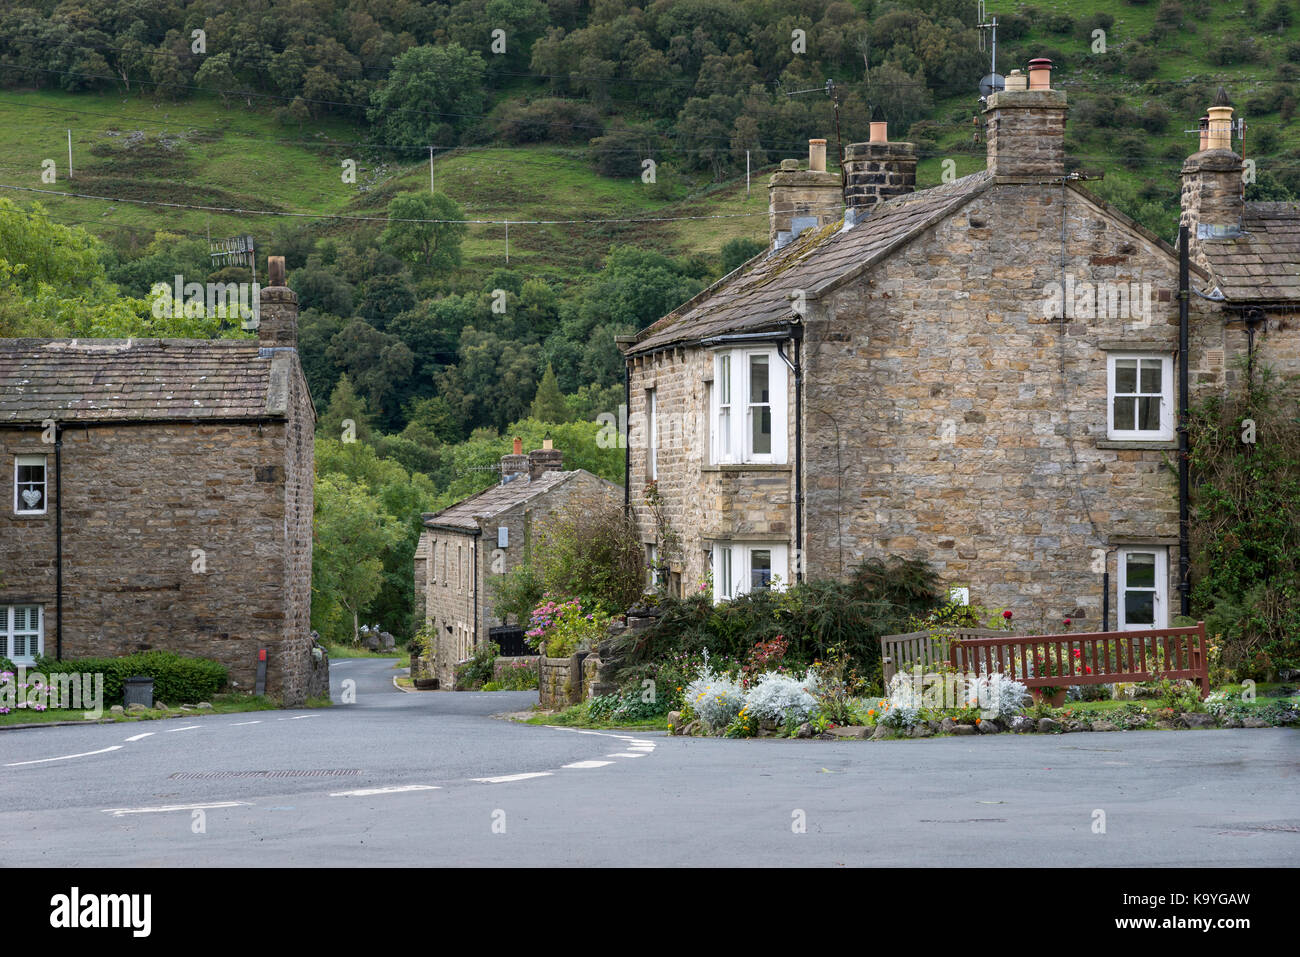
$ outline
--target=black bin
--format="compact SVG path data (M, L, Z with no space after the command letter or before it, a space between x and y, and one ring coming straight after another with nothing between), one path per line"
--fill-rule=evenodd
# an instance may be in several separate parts
M128 707L133 704L139 704L151 709L153 705L154 679L150 677L137 676L124 679L124 705Z

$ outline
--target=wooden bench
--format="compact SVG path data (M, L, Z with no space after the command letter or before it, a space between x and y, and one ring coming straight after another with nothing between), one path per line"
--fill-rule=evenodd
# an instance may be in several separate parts
M1205 625L1201 621L1192 627L1095 633L1071 633L1054 635L954 638L948 643L952 666L959 672L970 674L1001 673L1032 688L1152 681L1162 678L1198 680L1202 700L1210 693Z
M956 627L885 636L881 639L883 680L886 691L893 676L900 670L910 669L918 665L927 669L939 663L947 663L950 659L949 643L953 639L974 639L989 636L1010 636L1009 632L980 628Z

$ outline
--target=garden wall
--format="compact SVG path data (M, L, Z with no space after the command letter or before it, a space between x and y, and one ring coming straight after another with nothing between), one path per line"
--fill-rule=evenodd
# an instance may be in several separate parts
M583 698L584 680L583 653L566 658L556 658L544 657L540 658L539 703L542 708L548 710L560 710L581 702Z

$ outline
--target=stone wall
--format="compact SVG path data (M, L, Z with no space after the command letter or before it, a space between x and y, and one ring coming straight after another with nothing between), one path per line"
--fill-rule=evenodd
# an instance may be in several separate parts
M583 656L576 655L567 658L557 658L543 657L539 659L540 674L539 679L539 704L543 710L560 710L583 701Z
M294 705L305 698L310 664L311 437L309 419L300 428L278 421L258 423L172 423L67 427L63 434L62 463L64 599L63 657L114 656L152 648L216 659L228 667L234 689L253 690L259 648L268 649L268 693ZM55 608L55 498L53 447L39 443L39 432L0 429L0 466L12 477L14 454L48 454L49 511L43 516L22 517L0 508L0 537L6 554L0 604L34 602L45 606L45 651L53 655L58 644Z
M1119 346L1174 354L1177 346L1177 261L1139 229L1126 228L1077 191L1056 186L995 186L859 280L816 305L806 330L807 570L812 577L845 574L864 557L897 554L930 560L946 583L970 585L972 602L1013 609L1016 622L1047 628L1069 615L1089 631L1103 608L1098 548L1116 584L1116 549L1123 544L1173 545L1177 542L1176 443L1110 442L1107 438L1107 349ZM1065 271L1081 280L1152 284L1151 321L1136 317L1047 319L1044 298L1050 283L1061 281L1062 198L1066 201ZM1207 349L1225 347L1219 318L1199 302L1193 307L1193 367L1202 362ZM1177 571L1176 548L1169 549L1170 579ZM1177 612L1177 591L1170 588L1171 612Z
M660 560L668 563L671 571L680 574L685 592L698 587L708 576L714 541L768 542L793 545L794 442L790 441L788 462L783 465L710 465L707 387L713 376L712 352L700 349L675 349L649 356L636 356L632 361L632 383L629 412L630 500L644 544L662 543L664 536L646 499L649 463L646 429L646 390L655 389L660 428L657 455L659 493L664 503L662 510L668 528L680 538L680 550L673 556L661 550ZM787 405L792 419L795 406L792 375L787 377Z

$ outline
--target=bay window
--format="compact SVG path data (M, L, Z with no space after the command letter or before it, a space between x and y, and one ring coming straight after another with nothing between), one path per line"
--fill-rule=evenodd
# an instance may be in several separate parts
M715 602L725 601L748 592L783 588L788 580L788 566L789 548L786 544L725 542L714 544L712 552L712 565Z
M712 460L714 464L785 464L787 459L787 368L774 347L720 351L714 354L714 382L711 390Z

